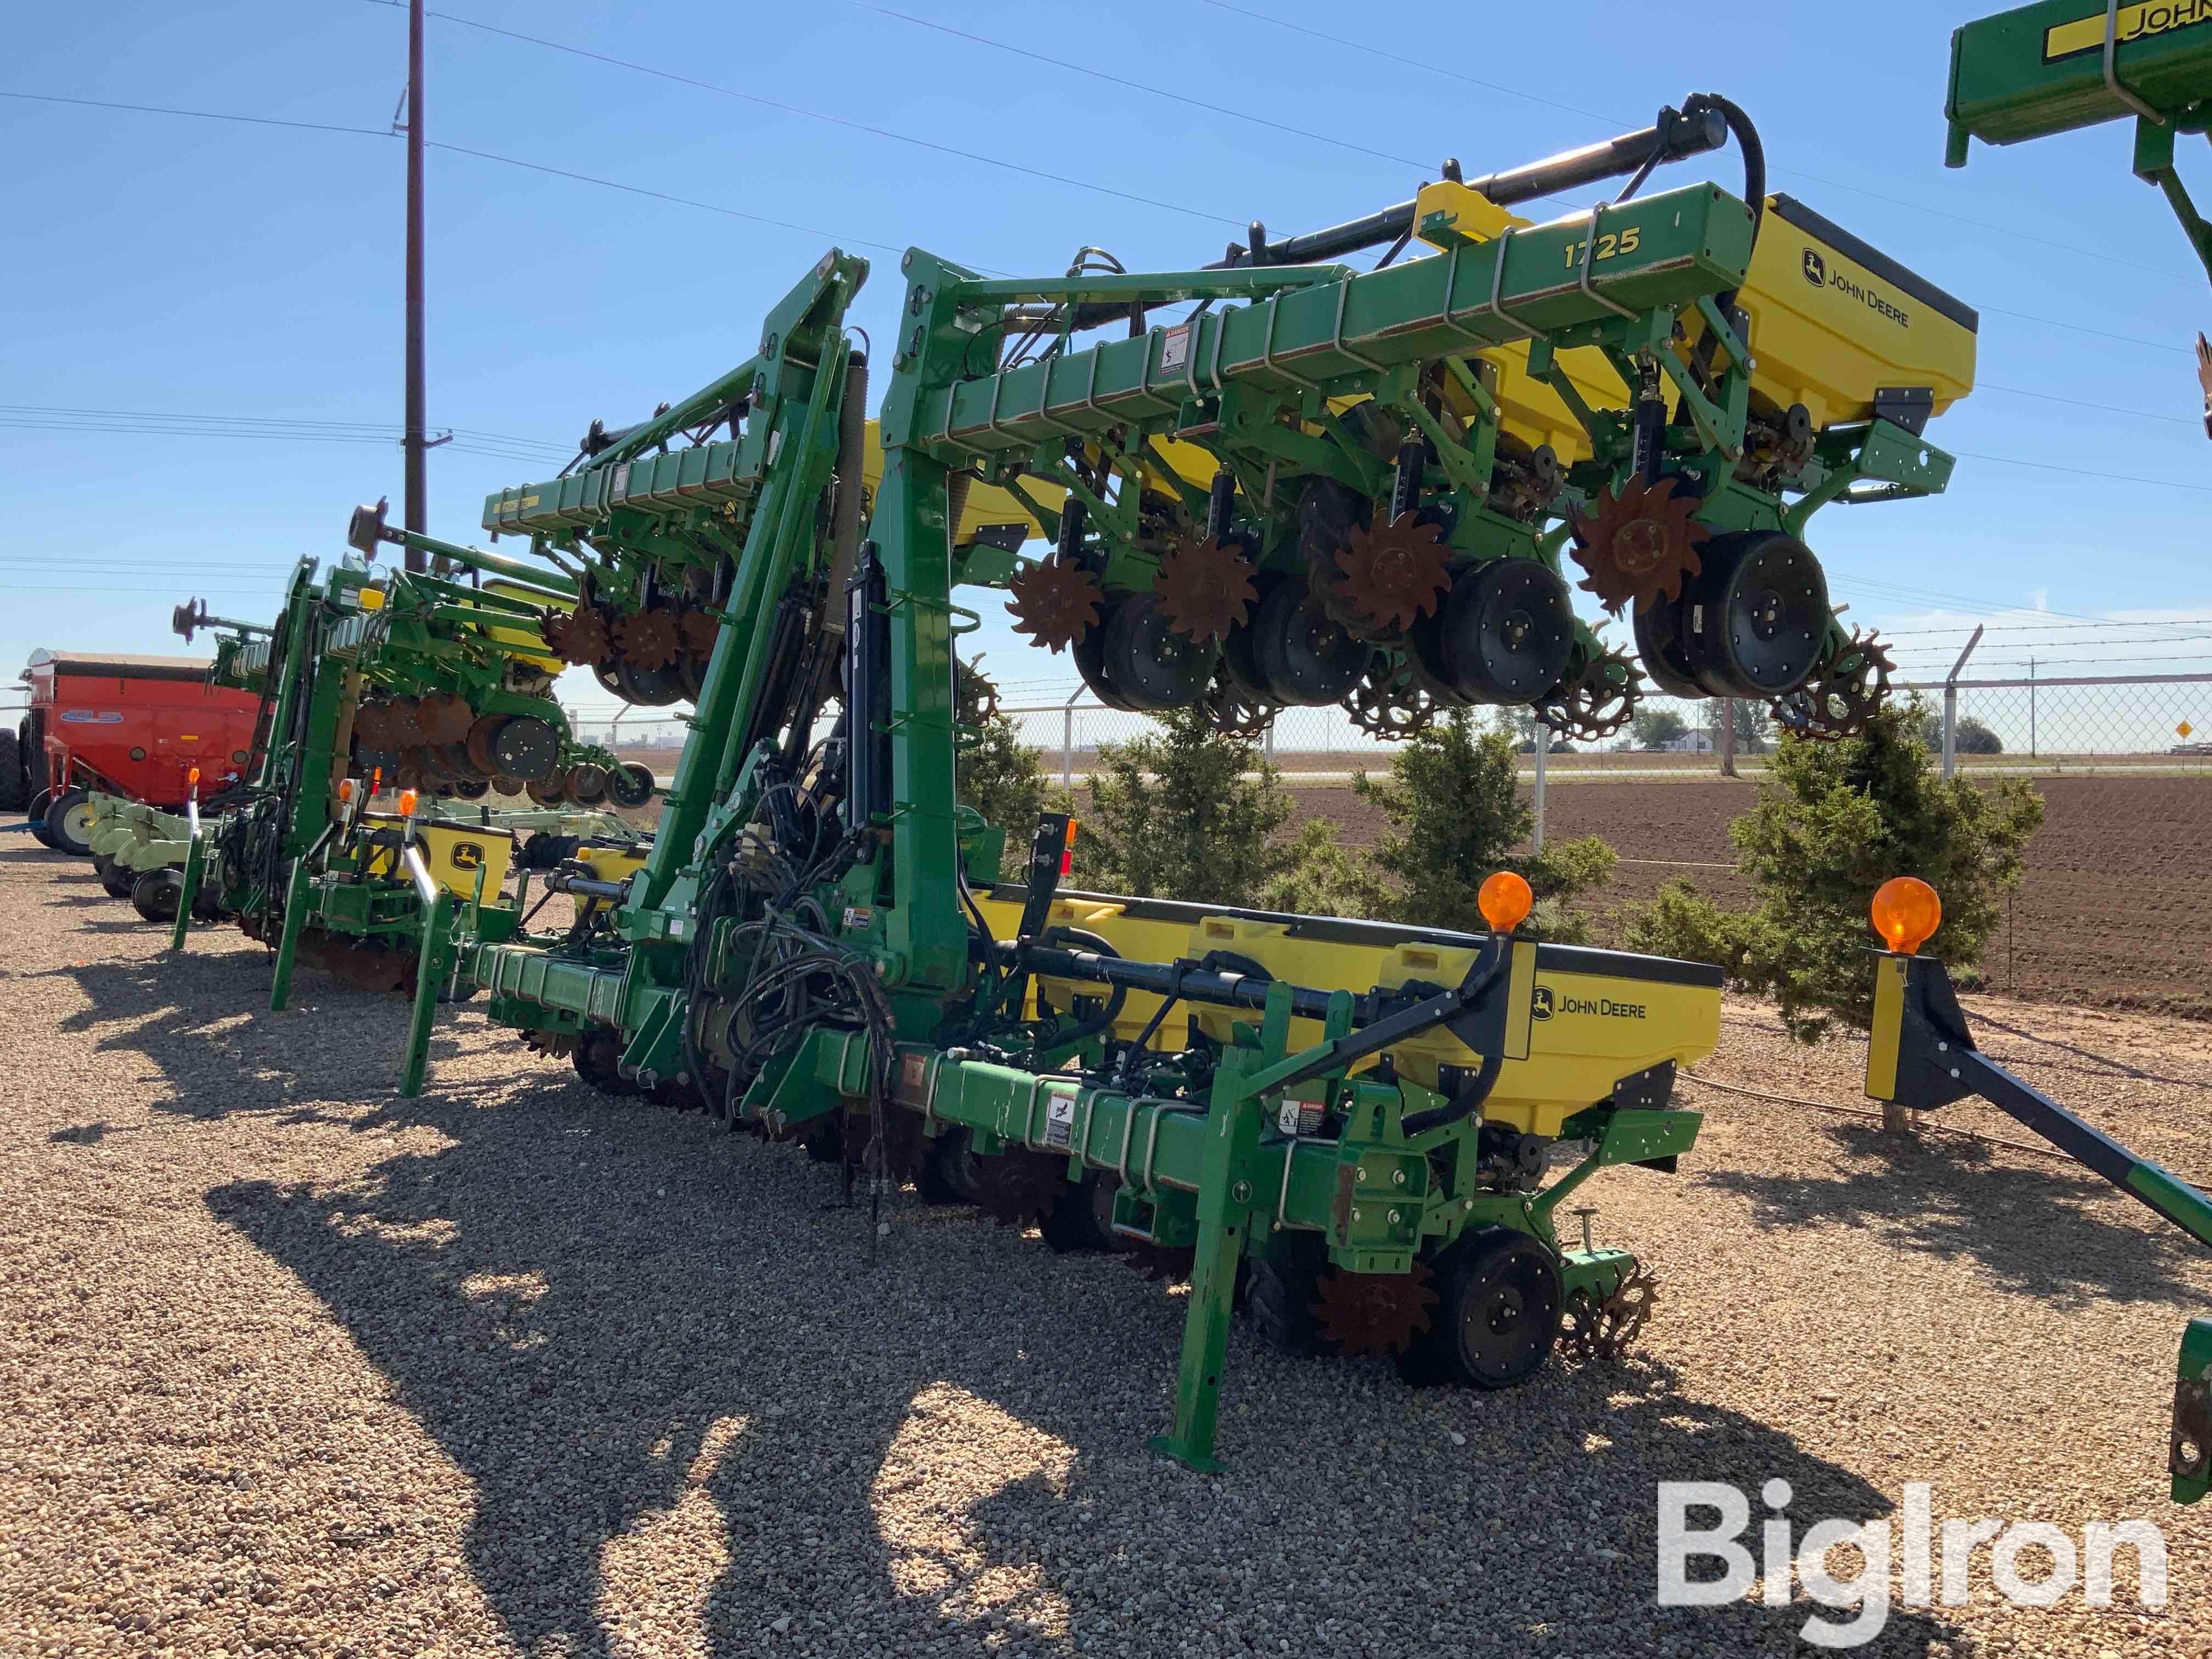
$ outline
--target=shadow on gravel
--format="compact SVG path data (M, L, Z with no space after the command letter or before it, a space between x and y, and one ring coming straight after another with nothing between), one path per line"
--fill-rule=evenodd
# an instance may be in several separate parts
M210 1207L319 1297L476 1491L467 1552L477 1582L525 1653L661 1652L689 1644L663 1624L637 1649L622 1615L646 1601L696 1625L708 1653L1169 1652L1197 1636L1206 1651L1741 1653L1791 1645L1806 1609L1653 1607L1656 1482L1790 1480L1798 1516L1879 1517L1893 1500L1759 1422L1678 1395L1658 1368L1555 1371L1510 1395L1407 1391L1379 1362L1289 1361L1234 1337L1221 1447L1230 1474L1205 1480L1150 1455L1143 1439L1165 1424L1182 1303L1104 1256L1061 1256L964 1212L900 1201L872 1265L865 1209L838 1207L835 1171L702 1121L593 1095L549 1064L488 1109L476 1087L393 1103L373 1115L441 1131L442 1151L397 1156L339 1188L240 1182L210 1193ZM1947 1626L1901 1611L1865 1653L1923 1656Z
M1728 1170L1701 1173L1699 1182L1749 1199L1760 1221L1773 1227L1832 1221L1873 1230L1887 1243L1946 1257L1970 1256L2009 1287L2064 1304L2094 1296L2123 1303L2193 1299L2197 1293L2177 1272L2202 1255L2179 1231L2160 1223L2148 1211L2106 1212L2084 1206L2117 1194L2112 1186L2066 1165L2022 1167L1996 1162L1974 1143L1943 1137L1916 1144L1869 1125L1830 1124L1821 1129L1838 1152L1873 1164L1830 1173L1768 1176Z
M390 1087L398 1071L407 1018L404 999L356 989L303 963L295 973L290 1007L282 1014L269 1012L271 956L233 946L237 934L197 934L183 956L150 954L143 960L105 959L50 971L75 981L90 1006L63 1019L61 1030L95 1033L98 1052L132 1052L149 1061L170 1091L151 1103L157 1111L211 1118L242 1113L301 1112L302 1102L347 1100ZM449 1035L433 1036L432 1061L456 1051ZM331 1119L310 1110L307 1116L351 1123L356 1115ZM146 923L127 930L118 922L116 931L153 932Z

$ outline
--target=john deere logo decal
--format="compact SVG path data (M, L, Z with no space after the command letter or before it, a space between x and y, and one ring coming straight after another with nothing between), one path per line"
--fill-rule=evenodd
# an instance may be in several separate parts
M1816 288L1826 288L1826 276L1824 261L1820 252L1814 248L1807 247L1802 251L1802 272L1807 281Z
M481 844L468 841L457 841L452 848L451 861L456 869L469 870L480 867L483 861L483 849Z
M2212 21L2212 0L2146 0L2113 7L2110 17L2102 9L2045 29L2043 58L2048 64L2079 54L2102 51L2108 27L2117 44L2120 46Z
M1537 1019L1549 1019L1553 1014L1553 994L1550 987L1538 986L1534 988L1532 995L1532 1017Z

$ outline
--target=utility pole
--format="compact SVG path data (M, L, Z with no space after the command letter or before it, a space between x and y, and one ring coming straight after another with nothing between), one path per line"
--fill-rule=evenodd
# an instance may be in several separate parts
M429 447L425 406L423 230L423 0L410 0L406 133L407 153L404 327L405 343L404 523L409 532L427 534L427 451ZM406 569L418 573L427 568L424 555L411 547L405 553Z

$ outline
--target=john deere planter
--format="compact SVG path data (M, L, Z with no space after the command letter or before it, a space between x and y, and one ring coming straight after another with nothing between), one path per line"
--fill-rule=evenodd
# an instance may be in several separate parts
M486 520L586 569L594 608L549 606L547 643L623 639L649 586L696 593L711 624L687 744L652 849L633 871L553 878L601 921L555 937L480 928L466 908L433 906L422 948L485 994L484 1011L614 1091L651 1091L842 1158L871 1185L909 1180L1041 1229L1059 1247L1117 1249L1192 1285L1173 1425L1155 1443L1194 1468L1212 1468L1224 1334L1239 1291L1267 1340L1297 1351L1390 1353L1410 1379L1506 1387L1543 1368L1565 1327L1586 1353L1613 1352L1647 1317L1651 1281L1627 1253L1559 1238L1557 1206L1608 1164L1673 1167L1700 1121L1669 1101L1673 1068L1709 1052L1718 1030L1717 969L1518 938L1528 890L1499 877L1480 936L1097 895L1062 884L1076 826L1054 817L1035 828L1026 882L994 885L1006 831L956 806L955 586L1007 584L1025 621L1127 706L1261 708L1366 695L1565 706L1601 654L1576 626L1539 526L1582 467L1625 536L1637 495L1626 415L1559 415L1584 437L1564 461L1511 450L1489 349L1522 329L1663 381L1722 438L1746 417L1753 387L1730 313L1714 307L1703 366L1683 308L1743 283L1753 216L1705 185L1600 216L1594 276L1570 257L1587 224L1447 238L1440 212L1474 216L1483 198L1461 184L1419 216L1450 250L1368 276L1306 262L992 282L915 251L880 423L881 474L866 498L867 368L842 325L866 264L834 251L769 315L757 357L559 479L495 497ZM1736 585L1818 581L1811 555L1778 523L1762 526L1725 450L1647 417L1647 459L1729 505ZM1793 689L1829 629L1825 599L1807 591L1794 659L1697 630L1698 661ZM1054 538L1052 555L1028 565L963 516L983 487L1000 489ZM1191 296L1249 303L1079 349L1079 334ZM1833 462L1852 470L1903 447L1871 422ZM1629 143L1622 171L1682 143L1674 118ZM428 1018L413 1027L404 1078L422 1074Z
M511 902L502 895L518 834L533 830L627 845L640 838L617 816L586 810L606 800L640 805L652 794L652 775L572 740L563 713L550 696L552 665L532 653L535 589L518 577L564 581L475 550L434 542L441 557L494 574L481 591L447 578L373 571L365 563L300 564L272 629L210 618L198 604L179 607L177 629L188 638L204 626L218 630L215 680L259 692L263 707L244 797L204 824L196 798L183 816L117 811L97 832L141 915L169 922L179 949L194 917L228 916L276 949L271 1008L283 1008L298 957L368 988L434 994L441 985L419 947L425 923L438 903L466 902L476 933L491 938L515 926L528 893L526 878ZM374 548L380 509L357 515L356 535ZM495 809L483 803L495 792L534 803Z

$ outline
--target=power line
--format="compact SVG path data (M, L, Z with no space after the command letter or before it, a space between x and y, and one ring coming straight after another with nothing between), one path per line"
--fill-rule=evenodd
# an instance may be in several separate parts
M1972 615L1999 615L2017 611L2019 607L1991 607L1986 600L1853 574L1848 580L1853 589L1873 590L1876 598L1885 594L1915 604L1934 604ZM2046 610L2042 615L2087 623L2101 623L2111 619L2062 611ZM2131 625L2145 628L2202 626L2199 622L2160 623L2154 620L2137 623Z
M0 413L0 429L130 435L379 446L397 444L401 435L397 428L383 434L296 430L277 426L202 426L185 422L150 422L25 418ZM538 446L470 441L455 439L449 445L456 452L537 465L550 465L572 452Z
M849 0L860 9L975 44L1200 110L1212 116L1230 118L1385 161L1426 170L1430 161L1398 155L1244 112L1224 107L1214 102L1114 75L1085 64L1064 60L1021 46L978 35L950 25L871 3L869 0Z
M844 246L865 246L889 252L904 254L905 249L868 239L842 237L813 228L561 168L446 143L425 140L426 147L492 161L526 170L594 185L676 204L684 205L743 220L799 232ZM386 5L390 0L367 0L368 4Z
M2120 475L2039 461L1984 454L1972 452L1958 451L1954 453L1960 458L2111 481L2187 490L2197 493L2212 493L2212 486L2191 483L2169 479L2150 478L2130 475Z
M426 147L464 155L773 227L793 230L842 246L864 246L902 254L906 249L863 238L851 237L602 178L453 144L426 140ZM0 89L0 96L153 114L270 125L306 127L312 130L391 138L393 135L380 130L280 121L252 116L152 106L64 98ZM369 4L389 5L392 0L367 0Z
M1332 35L1311 27L1220 0L1205 0L1211 6L1282 28L1310 36L1338 46L1362 52L1401 65L1424 70L1466 83L1565 112L1602 122L1613 123L1613 117L1531 94L1519 88L1488 82L1431 62L1388 52L1360 40Z
M2119 414L2194 428L2200 424L2200 417L2172 416L2153 411L2136 410L2072 398L2050 393L1996 385L1985 381L1978 381L1974 388L1977 392L1993 392L2081 408Z
M773 109L1074 188L1090 191L1147 206L1242 228L1243 222L1196 209L1087 180L1054 173L999 157L965 149L654 67L444 12L425 11L427 16ZM396 9L395 0L366 0L367 3Z
M2036 324L2040 326L2061 329L2098 337L2185 355L2193 355L2193 349L2177 346L2166 343L2087 327L2078 324L2015 312L1995 306L1981 305L1976 308L1984 315L1998 315Z
M0 89L0 97L94 108L149 113L387 138L393 135L387 130L342 125L144 105Z
M344 422L301 417L225 415L203 411L179 412L131 410L61 406L0 404L0 416L81 417L88 420L116 418L242 427L269 427L356 433L377 436L399 433L403 428L386 422ZM512 434L458 427L447 428L459 437L566 454L573 451L574 446Z

